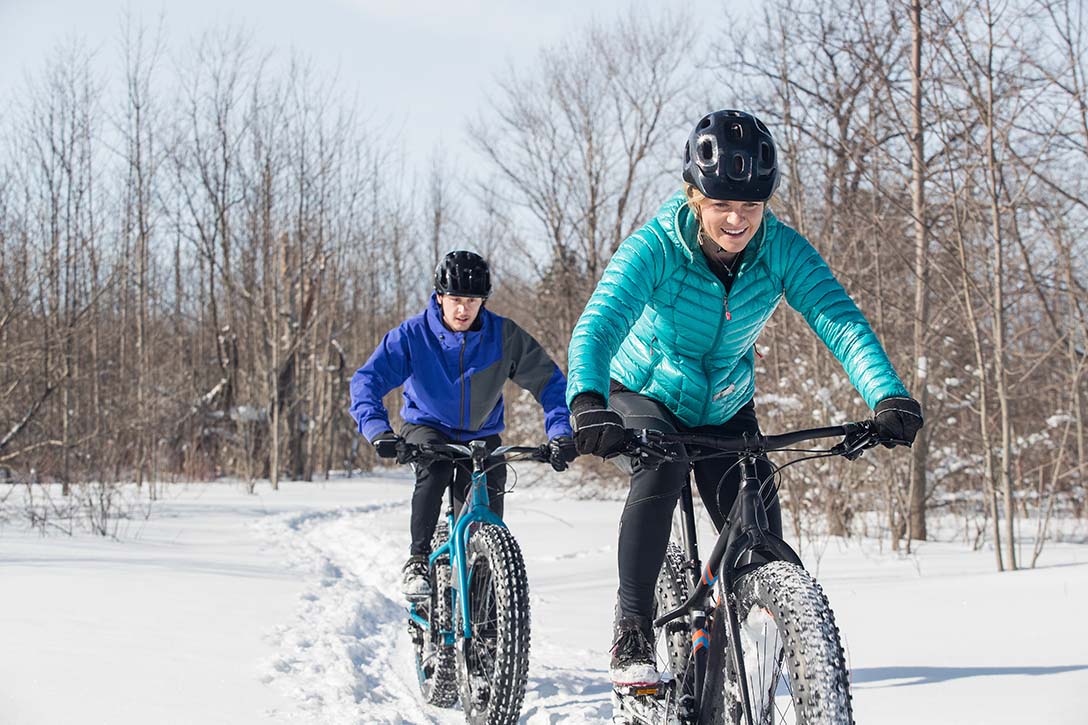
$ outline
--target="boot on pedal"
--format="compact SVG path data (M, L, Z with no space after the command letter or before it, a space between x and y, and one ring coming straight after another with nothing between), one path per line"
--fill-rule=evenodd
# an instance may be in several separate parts
M652 642L652 629L649 618L632 616L620 618L616 624L616 639L611 651L610 674L613 687L637 686L641 685L652 686L659 681L660 676L656 666Z

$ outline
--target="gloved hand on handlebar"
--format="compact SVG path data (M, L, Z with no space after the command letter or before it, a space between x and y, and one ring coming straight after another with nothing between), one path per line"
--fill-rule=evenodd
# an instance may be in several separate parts
M607 408L603 396L593 392L584 392L577 395L571 402L572 424L577 451L581 454L593 454L604 457L616 451L624 441L625 429L622 418L614 411Z
M403 439L399 436L395 435L390 429L375 436L371 443L374 447L376 452L379 457L389 459L398 458L398 444L402 443Z
M553 438L548 442L549 456L549 462L553 469L558 472L564 471L568 468L568 464L576 458L578 454L575 442L570 436L561 435Z
M880 438L895 441L903 441L908 447L913 444L918 431L922 428L924 421L919 403L911 397L889 397L879 402L874 409L875 414L874 419L876 433ZM885 447L894 447L894 443L884 442Z

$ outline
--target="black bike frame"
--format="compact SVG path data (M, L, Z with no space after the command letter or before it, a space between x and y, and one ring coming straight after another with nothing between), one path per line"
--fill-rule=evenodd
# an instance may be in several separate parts
M870 421L769 436L758 435L729 438L682 434L668 434L647 430L638 431L636 437L629 442L627 450L642 466L652 466L660 462L694 461L692 456L670 454L661 444L680 444L722 452L738 452L743 482L737 497L704 567L699 563L693 499L690 483L681 490L682 539L694 589L688 599L679 607L656 618L653 625L659 628L687 614L691 615L694 667L693 695L699 711L704 709L704 689L709 649L709 635L705 629L708 614L702 606L719 575L725 594L718 605L724 610L731 643L739 642L740 627L733 599L733 589L742 557L752 552L767 561L786 561L803 567L800 558L788 544L770 530L755 461L766 452L784 449L801 442L828 437L844 437L844 441L832 448L829 453L853 459L875 443ZM729 649L737 675L743 710L748 725L754 725L745 667L739 648L730 643Z

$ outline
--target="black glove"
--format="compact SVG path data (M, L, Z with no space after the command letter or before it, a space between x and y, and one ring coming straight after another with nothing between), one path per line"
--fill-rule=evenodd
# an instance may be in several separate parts
M390 429L377 435L371 442L378 456L382 458L392 459L398 457L398 446L404 439L394 434Z
M564 471L568 468L568 464L576 458L578 454L575 442L570 436L561 435L553 438L548 442L549 454L549 462L553 469L558 472Z
M891 397L883 399L876 405L874 419L876 433L879 437L890 441L901 442L909 447L913 444L918 431L922 428L924 421L919 403L911 397ZM894 448L895 442L884 442L885 447Z
M572 401L570 406L574 431L574 438L579 454L593 454L603 457L615 452L623 443L626 433L622 418L614 411L607 408L603 396L593 392L584 392L577 395Z

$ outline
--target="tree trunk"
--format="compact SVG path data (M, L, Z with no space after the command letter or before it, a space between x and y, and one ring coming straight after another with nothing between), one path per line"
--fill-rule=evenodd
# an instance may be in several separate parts
M912 0L911 9L912 40L911 61L912 89L912 129L911 140L912 162L912 213L915 236L915 281L913 351L914 368L911 391L925 412L928 396L926 333L928 329L928 237L925 194L926 167L923 128L922 45L923 33L921 25L922 13L921 0ZM928 446L928 432L924 427L919 433L911 452L911 461L909 479L909 497L910 515L909 538L919 540L927 539L926 516Z

